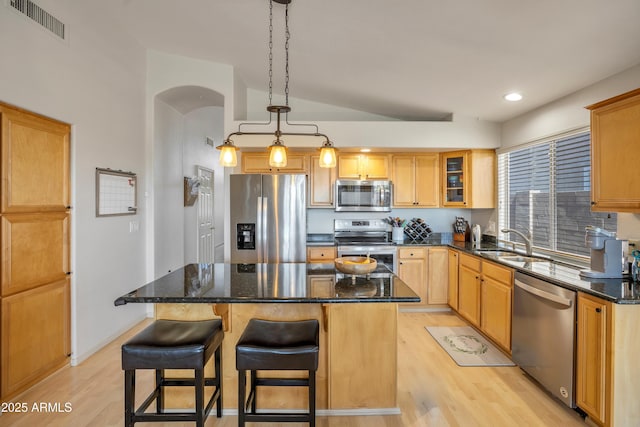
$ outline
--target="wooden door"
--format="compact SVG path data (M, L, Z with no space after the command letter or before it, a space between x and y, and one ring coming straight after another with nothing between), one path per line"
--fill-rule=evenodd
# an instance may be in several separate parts
M414 166L415 160L414 156L394 156L392 162L392 179L394 187L393 192L393 205L396 207L415 207L416 203L415 178L415 171Z
M408 305L423 304L427 302L426 282L427 278L427 249L422 247L413 247L411 248L400 248L398 251L398 277L408 285L421 299L421 303L408 303Z
M1 213L55 211L65 211L69 205L69 139L70 129L67 125L17 109L12 108L0 103L2 146L2 160Z
M480 327L480 271L481 261L472 256L460 253L459 261L458 312L474 325Z
M448 252L447 248L429 248L428 255L428 267L427 271L428 281L427 279L428 287L427 291L428 295L427 302L430 304L447 304L448 298Z
M309 192L308 207L316 208L332 208L334 205L334 195L336 175L336 168L322 168L319 164L320 155L311 155L310 157Z
M457 251L449 249L448 252L448 305L458 312L458 255Z
M498 344L507 351L511 352L511 322L512 300L512 288L488 276L483 276L481 284L481 329Z
M1 355L2 361L1 378L2 394L3 398L15 395L66 364L70 353L70 326L69 287L68 278L64 280L2 298L1 327Z
M415 205L421 207L438 207L440 198L439 195L440 191L439 180L439 155L435 153L431 154L420 155L415 157Z
M337 159L338 167L338 179L360 179L361 175L361 155L339 155Z
M363 159L366 163L364 176L363 179L374 180L380 179L384 180L389 178L389 155L368 155Z
M577 343L576 378L576 405L602 424L608 424L610 415L606 404L608 387L607 378L611 375L609 354L611 335L610 304L602 300L578 292L577 313Z

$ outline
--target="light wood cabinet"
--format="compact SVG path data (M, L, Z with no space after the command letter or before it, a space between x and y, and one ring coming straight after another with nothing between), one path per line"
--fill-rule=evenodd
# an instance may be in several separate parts
M443 247L430 247L428 251L427 286L427 300L428 304L447 304L448 298L448 249Z
M314 275L312 276L308 276L309 289L311 297L320 298L329 298L335 296L335 275Z
M578 322L577 333L576 386L576 404L583 410L588 413L591 419L603 425L610 425L607 400L607 381L611 376L611 360L609 356L611 337L611 304L607 302L583 293L578 293L577 318Z
M458 313L483 332L497 344L507 351L511 352L511 325L513 282L513 270L465 253L459 253L458 283Z
M334 208L334 198L336 175L336 168L322 168L319 164L319 155L311 155L309 158L309 185L308 208Z
M407 303L407 305L424 305L427 301L427 264L428 248L419 246L413 246L409 247L400 247L398 250L398 277L408 285L422 300L418 303Z
M480 300L481 290L480 286L481 272L481 261L475 257L460 252L459 257L459 271L458 276L459 280L458 287L458 313L476 327L480 327Z
M481 330L504 349L510 352L511 348L511 330L512 308L513 284L513 270L482 260L482 266L481 289Z
M4 401L11 398L67 363L70 353L69 235L70 219L69 208L69 146L70 126L0 102L1 171L2 183L0 189L1 291L2 295L0 331L0 396Z
M338 179L357 179L366 180L389 179L389 156L385 154L378 155L374 154L365 155L363 154L344 154L338 156L337 160L338 164Z
M592 163L591 184L592 211L640 212L640 188L636 183L640 147L640 88L587 107L591 112L591 159Z
M496 163L494 150L469 150L465 151L441 153L442 163L442 206L447 207L488 208L495 208L496 198Z
M450 307L457 311L458 311L458 267L459 269L458 262L459 255L456 250L450 249L448 251L448 303Z
M427 154L413 155L394 155L392 158L392 180L394 185L393 200L394 207L437 207L439 203L440 186L439 185L439 156L436 152Z
M264 152L244 152L241 156L242 173L308 173L307 160L307 156L303 153L288 152L287 159L287 165L280 168L275 168L270 166L268 153Z
M333 263L337 256L336 247L334 246L307 246L307 262L312 263Z

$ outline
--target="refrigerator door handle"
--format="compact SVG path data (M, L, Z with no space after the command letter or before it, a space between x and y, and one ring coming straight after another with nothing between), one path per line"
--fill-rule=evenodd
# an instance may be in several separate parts
M256 227L256 248L257 262L264 262L264 257L263 253L265 245L264 226L263 222L264 218L263 207L263 198L259 196L257 198Z

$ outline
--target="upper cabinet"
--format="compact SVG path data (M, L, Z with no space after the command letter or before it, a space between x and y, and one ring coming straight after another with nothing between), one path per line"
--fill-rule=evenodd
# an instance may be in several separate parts
M447 207L484 208L495 208L496 191L495 187L496 165L494 150L469 150L463 151L442 153L442 206Z
M394 207L439 207L439 157L438 153L424 153L426 154L406 155L394 155L392 158L392 180L394 185L393 200Z
M269 155L265 152L244 152L241 159L242 169L242 173L308 173L307 162L307 156L303 153L297 153L289 152L287 156L287 165L284 167L277 168L269 166Z
M319 166L319 155L311 155L309 163L309 185L308 208L334 208L334 197L336 174L336 168L324 168Z
M338 179L357 179L366 180L389 179L389 155L344 154L338 156Z
M637 176L638 162L640 155L640 88L635 90L586 107L591 111L591 157L592 161L591 184L592 211L640 212L640 188L635 181Z

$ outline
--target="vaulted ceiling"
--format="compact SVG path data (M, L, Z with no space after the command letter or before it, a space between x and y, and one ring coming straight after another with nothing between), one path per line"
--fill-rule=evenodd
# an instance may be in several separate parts
M436 1L432 0L293 0L289 7L290 31L290 96L407 120L439 119L453 114L500 122L515 117L640 63L640 1L636 0L483 0ZM268 46L269 0L114 0L100 3L100 7L121 21L123 28L148 48L232 65L249 88L266 91L268 86ZM274 93L283 92L284 34L284 6L274 2ZM516 104L505 101L503 95L512 91L520 91L525 98Z

